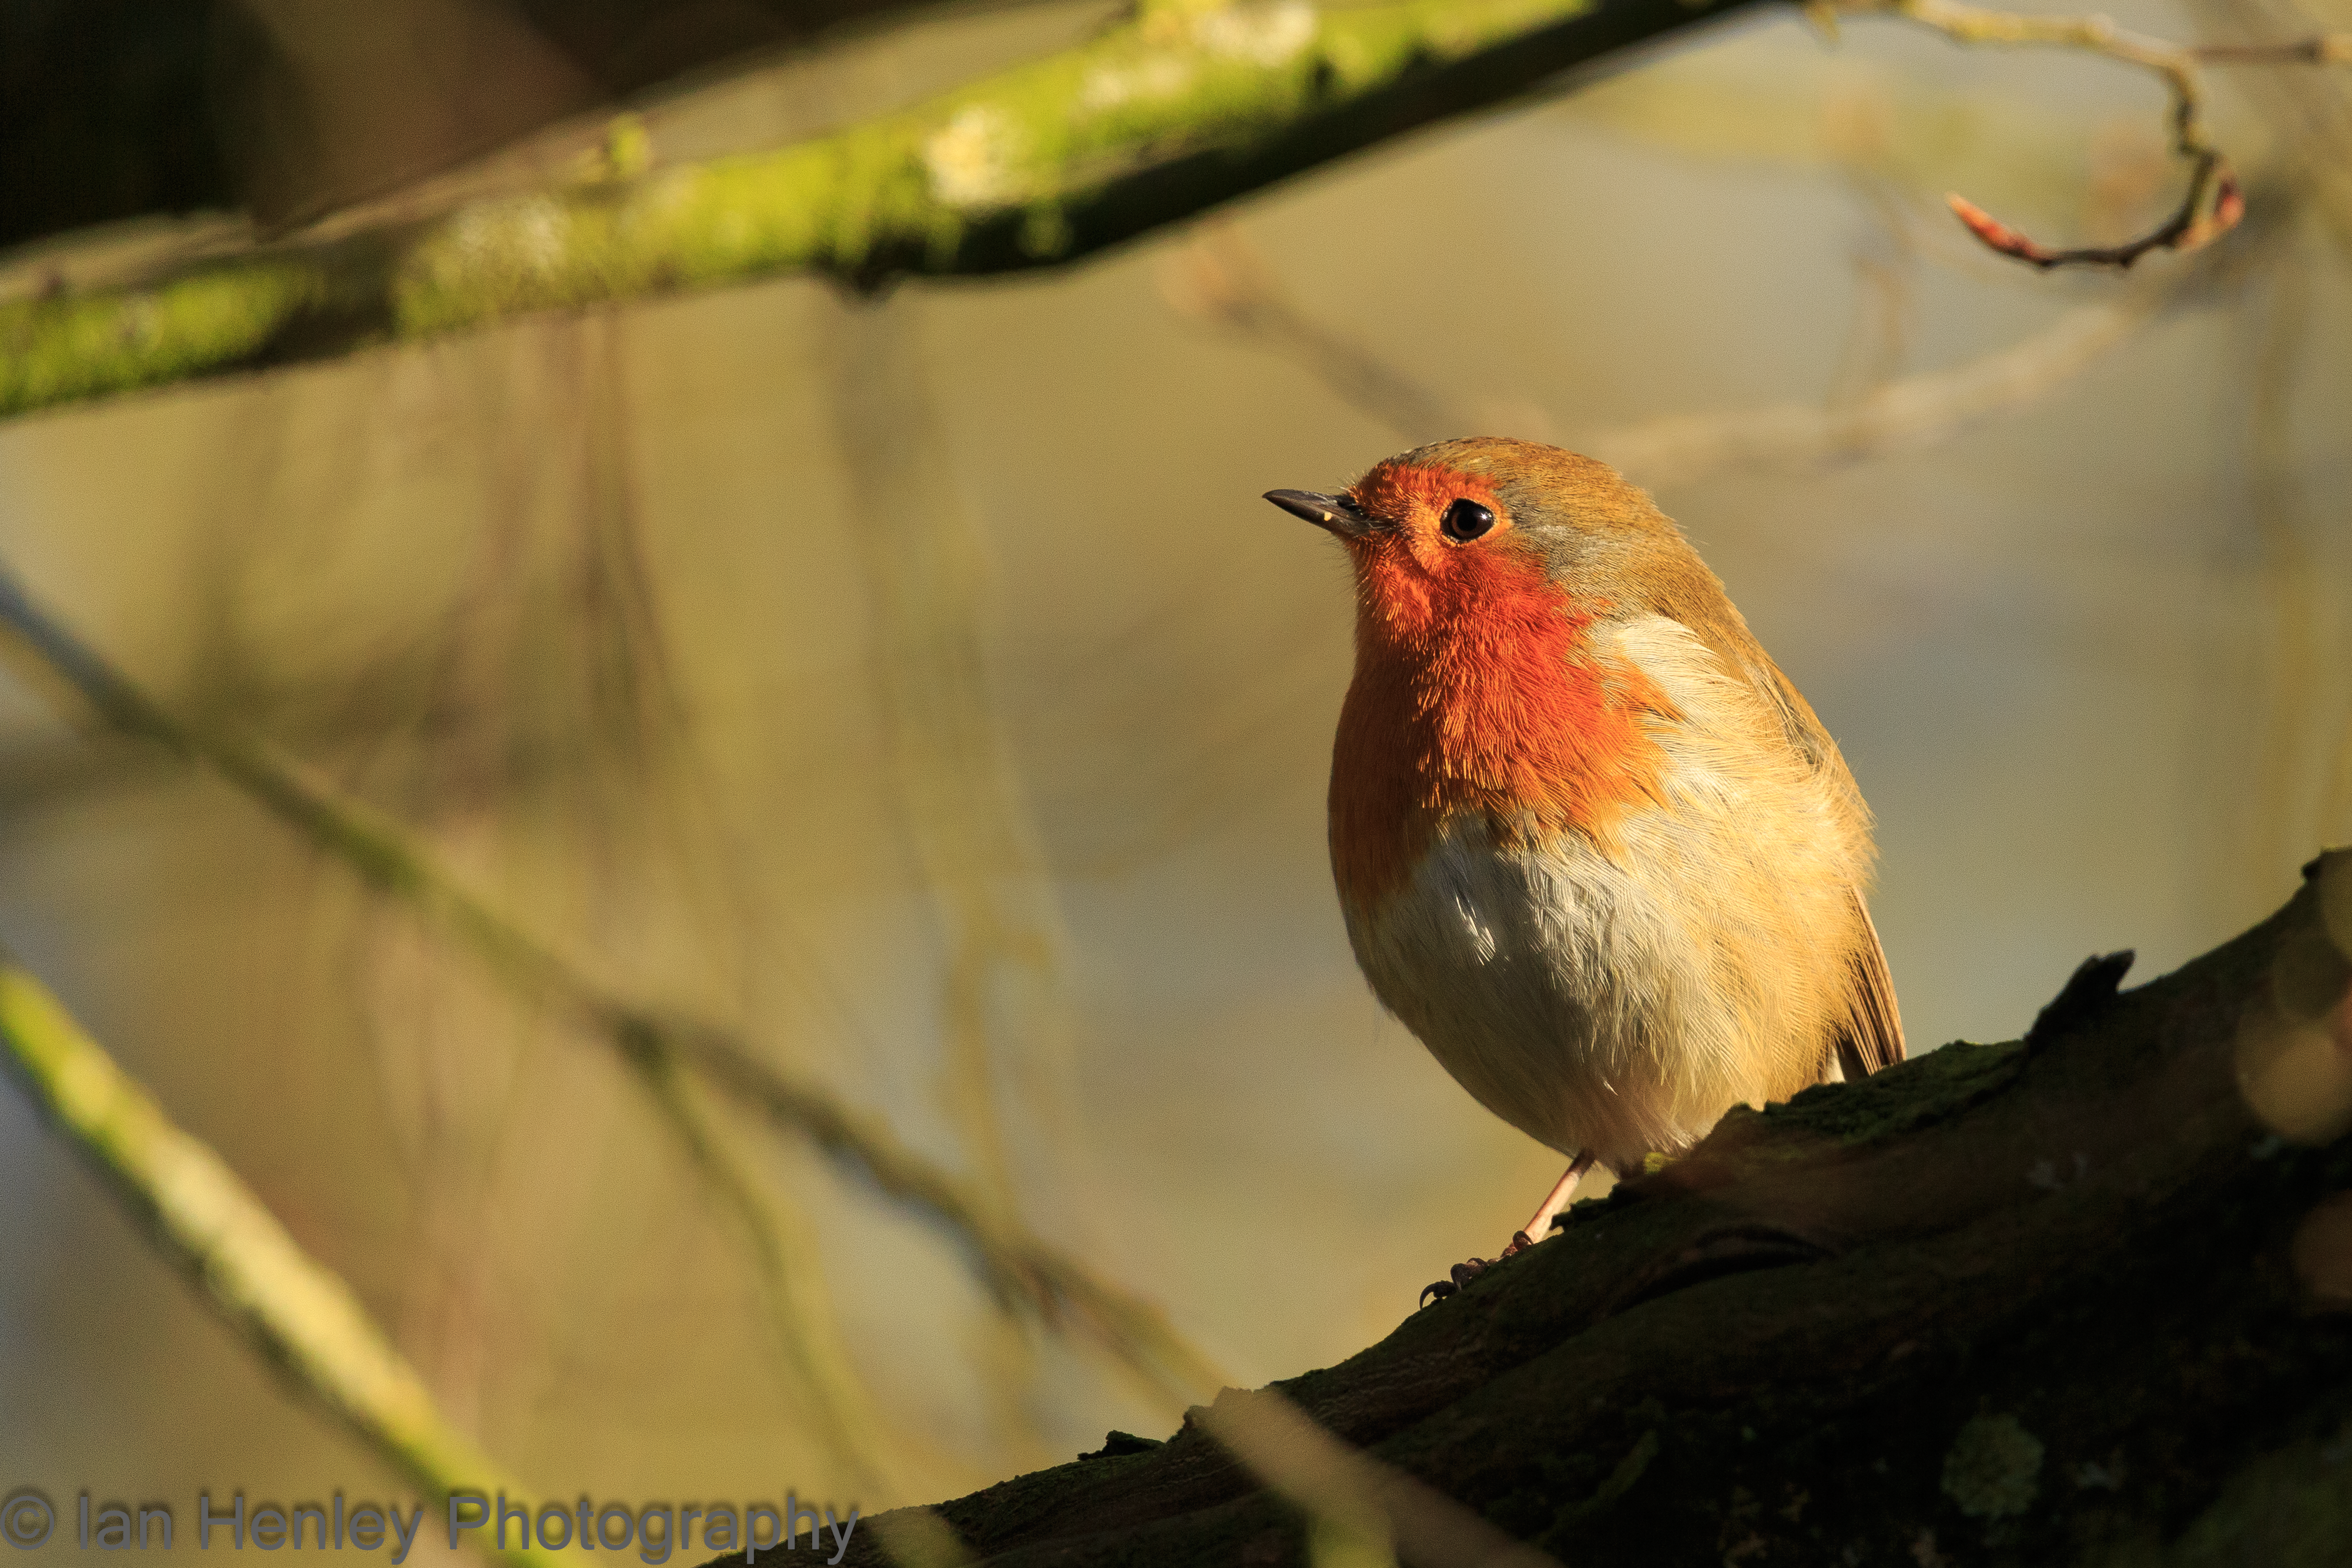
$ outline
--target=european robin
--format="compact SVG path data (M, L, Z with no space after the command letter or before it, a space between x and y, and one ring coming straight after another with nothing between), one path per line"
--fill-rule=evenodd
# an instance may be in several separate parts
M1867 812L1844 762L1811 707L1761 648L1713 573L1645 493L1600 461L1529 441L1476 438L1436 443L1381 463L1339 495L1276 489L1265 499L1338 536L1352 559L1358 599L1354 675L1339 720L1328 798L1330 859L1352 949L1373 991L1471 1095L1505 1121L1570 1158L1568 1170L1505 1255L1542 1237L1594 1162L1621 1173L1690 1148L1733 1105L1782 1100L1812 1083L1860 1077L1906 1054L1891 977L1864 898L1874 858ZM1486 1266L1475 1258L1454 1270L1455 1285Z

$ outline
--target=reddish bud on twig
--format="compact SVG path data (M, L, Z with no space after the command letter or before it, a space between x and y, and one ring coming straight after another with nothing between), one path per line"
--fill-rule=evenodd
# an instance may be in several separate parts
M1947 193L1947 203L1968 228L1990 248L2044 268L2060 264L2062 253L2045 247L2017 230L1994 218L1981 207L1956 193Z
M1948 194L1947 202L1964 225L1988 247L2043 269L2070 265L2128 268L2151 250L2168 249L2185 253L2200 248L2235 226L2243 216L2244 199L2235 175L2217 154L2208 151L2179 208L2161 226L2130 242L2115 247L2053 249L1995 218L1977 205L1956 194ZM2209 187L2212 191L2211 207L2200 215Z

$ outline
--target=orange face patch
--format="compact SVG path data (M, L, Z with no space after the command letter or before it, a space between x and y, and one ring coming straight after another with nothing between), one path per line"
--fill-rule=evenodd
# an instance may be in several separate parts
M1375 468L1349 493L1360 509L1388 526L1348 540L1360 590L1356 666L1335 745L1329 813L1335 875L1343 900L1370 910L1401 887L1444 826L1455 816L1482 813L1497 845L1524 846L1569 831L1605 843L1610 826L1637 802L1659 800L1663 755L1644 720L1674 711L1661 690L1632 665L1595 658L1586 635L1598 609L1551 581L1535 547L1510 527L1507 510L1479 477L1391 462ZM1465 496L1495 512L1495 529L1468 543L1453 543L1438 529L1447 508Z

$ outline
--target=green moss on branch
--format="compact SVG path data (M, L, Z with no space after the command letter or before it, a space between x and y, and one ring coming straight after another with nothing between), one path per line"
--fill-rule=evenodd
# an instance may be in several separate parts
M0 305L0 416L383 341L412 341L515 316L795 272L823 272L867 288L897 277L979 275L1066 263L1419 125L1508 99L1560 70L1748 0L1402 0L1323 11L1298 0L1153 6L1075 48L992 76L905 110L775 152L633 174L639 159L613 160L617 177L472 204L431 221L330 242L262 248L126 289L81 296L56 293Z

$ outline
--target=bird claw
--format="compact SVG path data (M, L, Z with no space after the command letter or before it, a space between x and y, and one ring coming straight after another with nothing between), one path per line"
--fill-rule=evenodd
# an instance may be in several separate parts
M1451 1268L1449 1279L1434 1282L1423 1289L1418 1304L1425 1306L1432 1300L1443 1300L1450 1298L1491 1266L1489 1260L1474 1258Z
M1417 1306L1425 1306L1433 1300L1442 1301L1451 1297L1495 1264L1526 1250L1535 1244L1523 1229L1514 1233L1509 1245L1494 1259L1473 1258L1451 1268L1449 1280L1433 1282L1423 1289Z

